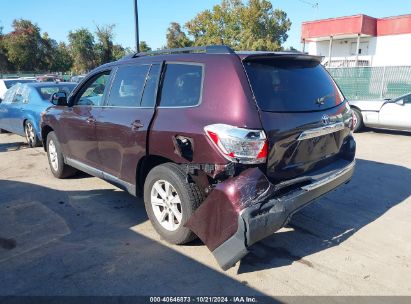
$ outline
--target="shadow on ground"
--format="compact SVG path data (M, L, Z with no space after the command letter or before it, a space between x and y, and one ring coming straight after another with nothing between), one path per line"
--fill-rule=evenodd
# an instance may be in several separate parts
M314 266L304 257L340 244L362 228L380 217L389 209L402 202L411 195L411 170L405 167L365 160L358 159L355 173L351 182L303 209L294 215L289 225L293 230L277 233L251 247L251 251L241 262L238 273L243 273L289 265L296 261L310 267Z
M7 152L16 151L29 148L29 147L22 136L21 139L21 141L19 141L8 143L0 143L0 152ZM9 133L11 134L5 134L6 136L10 136L14 134Z
M262 295L261 293L159 243L129 229L147 220L143 203L135 198L122 191L107 190L85 191L59 191L32 184L13 181L0 180L0 295L166 295Z
M406 132L408 131L389 130L383 129L366 128L362 131L361 132L363 133L367 132L371 132L379 134L383 134L398 135L407 136L411 137L411 133L410 131Z

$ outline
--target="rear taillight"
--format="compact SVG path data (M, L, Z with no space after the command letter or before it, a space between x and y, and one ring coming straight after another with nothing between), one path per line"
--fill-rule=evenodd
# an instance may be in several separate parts
M241 128L223 124L215 124L204 127L204 129L207 135L213 143L217 146L219 150L228 160L245 164L256 164L263 163L266 161L268 153L268 143L265 134L263 130L256 130Z

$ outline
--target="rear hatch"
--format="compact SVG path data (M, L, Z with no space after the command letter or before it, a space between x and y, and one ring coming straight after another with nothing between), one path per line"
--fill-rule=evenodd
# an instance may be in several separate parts
M262 54L243 57L243 64L246 72L259 110L261 122L269 142L269 152L267 160L267 175L271 181L276 182L292 179L324 167L338 159L347 158L346 144L353 138L350 134L351 114L348 105L339 89L328 73L322 66L319 58L302 54Z

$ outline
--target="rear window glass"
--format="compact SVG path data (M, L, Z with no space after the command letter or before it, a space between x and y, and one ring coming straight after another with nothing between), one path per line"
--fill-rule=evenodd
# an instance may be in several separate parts
M52 94L59 92L65 92L67 95L68 96L74 88L76 86L72 84L66 84L64 85L57 85L41 87L36 87L37 92L38 92L43 100L48 100L50 99Z
M149 65L142 65L140 66L129 66L119 67L116 73L108 100L108 105L112 106L127 107L139 107L146 79L147 74L150 67Z
M5 80L4 82L7 89L11 88L14 84L21 83L31 83L36 81L34 80L27 80L21 79L18 79L14 80Z
M186 64L167 64L164 80L162 88L160 105L164 107L175 107L194 106L200 103L202 85L203 69L202 65Z
M317 61L289 60L281 60L276 59L272 60L250 61L244 64L253 91L259 108L264 111L281 112L294 112L322 110L333 107L339 104L343 101L343 97L332 79L323 67Z
M147 78L145 87L141 103L142 108L143 107L154 107L157 90L158 81L160 73L160 65L158 64L153 64L151 67L149 74Z

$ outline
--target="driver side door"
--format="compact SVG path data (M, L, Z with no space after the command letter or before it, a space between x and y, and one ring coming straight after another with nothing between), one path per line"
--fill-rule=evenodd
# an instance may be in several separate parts
M60 125L65 127L61 132L65 134L66 158L67 162L71 165L87 172L87 168L99 168L100 164L98 145L96 137L96 121L101 112L103 103L107 93L110 81L111 73L111 69L96 73L89 78L80 89L76 90L75 94L70 101L71 106L60 116Z
M411 130L411 93L398 99L385 103L382 107L379 113L379 123L381 127L398 130Z

